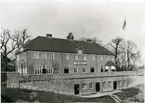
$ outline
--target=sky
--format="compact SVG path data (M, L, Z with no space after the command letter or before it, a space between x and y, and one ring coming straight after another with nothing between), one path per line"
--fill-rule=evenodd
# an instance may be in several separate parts
M137 44L138 48L141 52L141 57L144 63L145 61L145 6L145 0L0 0L0 26L3 28L16 29L21 30L25 28L28 30L28 34L32 35L33 39L37 36L45 36L46 33L51 33L53 37L62 38L66 38L69 32L73 33L75 40L83 37L90 38L95 37L103 41L104 44L108 43L111 39L120 36L127 40L131 40ZM126 18L127 24L125 30L122 30L122 26L125 18Z

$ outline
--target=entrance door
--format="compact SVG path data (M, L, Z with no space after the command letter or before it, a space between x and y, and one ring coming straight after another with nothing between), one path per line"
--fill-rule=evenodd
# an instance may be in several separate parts
M100 83L98 81L96 84L96 92L100 92Z
M42 69L43 74L46 74L46 69Z
M79 94L79 84L75 84L74 87L74 94L77 95Z
M115 90L117 89L117 81L114 81L113 84L114 91Z

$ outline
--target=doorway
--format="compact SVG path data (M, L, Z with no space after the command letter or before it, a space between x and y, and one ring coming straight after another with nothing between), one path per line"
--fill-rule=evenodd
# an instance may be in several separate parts
M74 94L77 95L79 94L79 84L75 84L74 87Z
M117 81L114 81L113 84L113 89L116 90L117 90Z
M98 81L96 84L96 92L100 92L100 83Z
M42 69L42 73L45 74L46 74L46 69Z

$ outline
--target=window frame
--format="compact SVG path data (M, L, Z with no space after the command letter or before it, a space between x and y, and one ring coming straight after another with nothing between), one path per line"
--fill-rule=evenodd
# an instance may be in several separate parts
M74 73L79 73L78 72L78 67L74 67ZM75 71L76 68L76 72Z
M78 61L79 57L78 59L78 54L75 54L74 56L74 60L77 61Z
M94 67L90 67L90 73L93 73L95 72L95 68ZM93 69L93 72L92 71Z
M93 83L89 83L89 89L92 89L93 87ZM90 86L91 86L91 87L90 88Z
M87 88L87 87L86 83L83 83L82 86L82 90L88 89Z

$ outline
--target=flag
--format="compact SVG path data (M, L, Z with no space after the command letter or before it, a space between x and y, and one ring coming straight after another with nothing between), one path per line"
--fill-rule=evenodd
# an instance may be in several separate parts
M126 20L124 20L123 29L125 29L126 25Z

